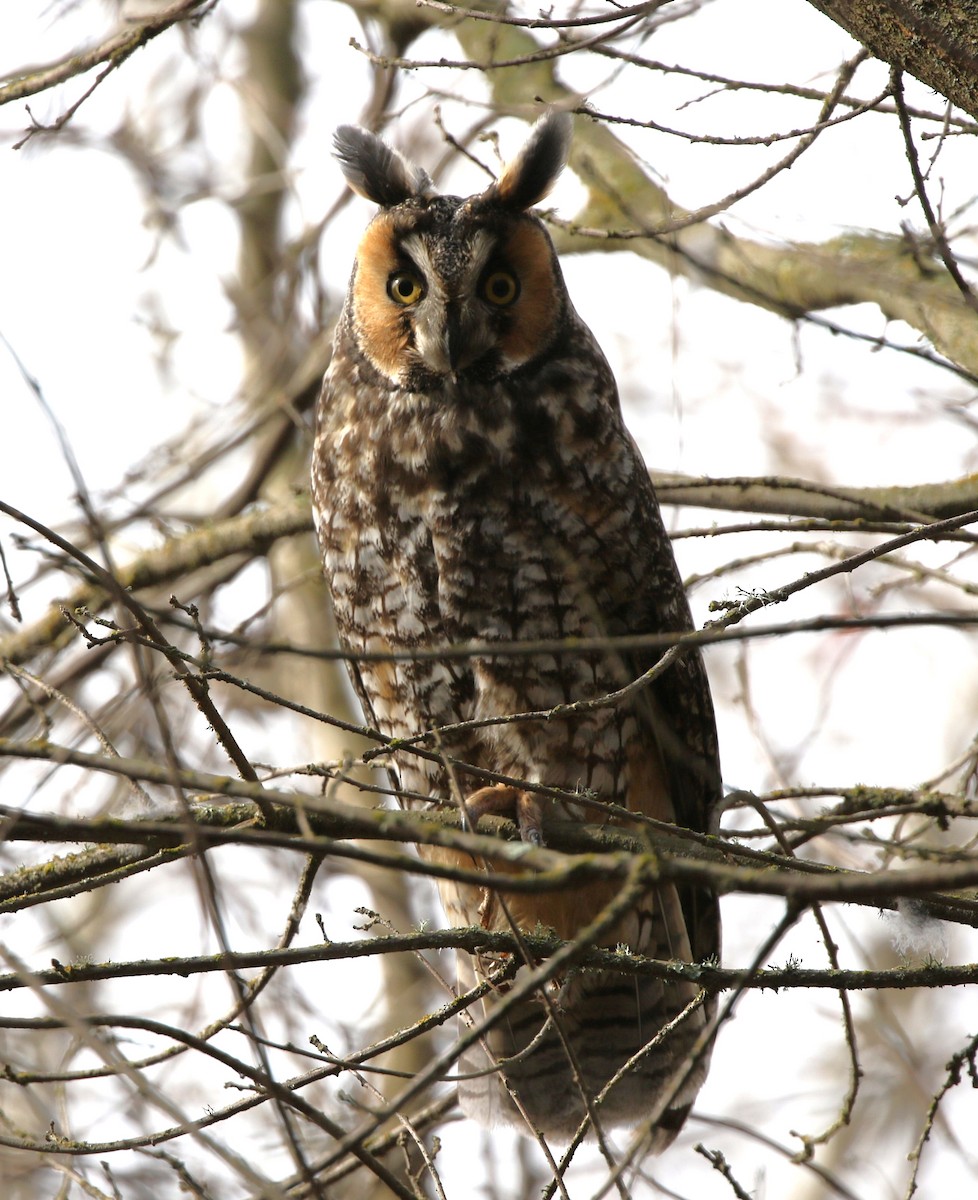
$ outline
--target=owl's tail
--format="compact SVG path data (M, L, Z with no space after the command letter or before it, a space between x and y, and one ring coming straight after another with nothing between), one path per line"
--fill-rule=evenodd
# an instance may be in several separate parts
M531 1137L536 1133L568 1141L588 1114L604 1127L635 1126L652 1117L656 1105L663 1109L651 1125L652 1150L666 1148L681 1128L708 1070L709 1051L693 1055L694 1047L715 1008L691 983L610 971L576 970L518 997L533 966L521 967L514 980L490 995L470 1015L487 1023L483 1036L459 1059L459 1096L464 1113L486 1125L510 1124ZM643 913L643 934L635 948L651 957L690 958L678 900L673 889L657 889L654 917L650 908ZM483 964L468 955L459 955L459 985L469 988L485 975Z

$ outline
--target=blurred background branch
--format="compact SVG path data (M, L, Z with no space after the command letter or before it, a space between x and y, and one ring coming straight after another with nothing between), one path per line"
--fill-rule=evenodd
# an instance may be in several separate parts
M16 998L0 1028L0 1176L11 1200L77 1195L250 1197L589 1194L726 1196L765 1177L780 1196L960 1193L975 1177L963 1081L974 1073L975 827L978 763L974 527L928 536L930 524L978 509L974 185L974 4L657 0L625 7L291 0L80 1L33 19L0 15L0 89L5 185L3 333L13 366L4 388L0 739L3 986ZM384 748L364 725L347 685L314 546L306 480L313 411L355 242L367 218L327 159L332 128L358 120L424 163L445 191L479 188L547 103L575 113L572 169L546 213L577 303L613 357L629 422L642 442L687 574L718 704L729 798L721 837L694 844L659 828L550 828L546 848L527 851L501 819L462 831L451 814L399 813L384 766L391 754L437 752L430 738ZM725 891L726 965L620 962L621 970L687 974L737 1004L689 1136L659 1163L624 1145L616 1165L585 1146L563 1163L539 1145L457 1120L449 1064L474 993L457 996L449 950L460 945L498 955L499 988L517 987L515 946L478 930L436 931L430 874L407 843L424 840L466 848L476 882L531 889L646 872L709 879ZM555 953L583 971L605 959L537 931L520 950L543 975ZM214 707L255 779L232 779L225 752L174 672ZM721 629L775 600L789 606L781 623ZM129 598L161 632L156 644L125 616ZM843 1034L829 990L852 993ZM692 1148L705 1135L723 1176Z

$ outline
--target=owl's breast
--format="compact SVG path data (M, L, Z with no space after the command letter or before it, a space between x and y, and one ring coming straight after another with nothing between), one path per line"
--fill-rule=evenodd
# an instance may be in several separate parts
M448 643L439 606L438 572L428 524L418 506L386 491L381 500L372 488L352 495L337 491L343 503L319 505L319 536L340 639L347 649L372 656L355 664L353 677L370 720L382 732L391 737L411 737L427 726L448 724L464 719L472 690L471 677L464 664L411 654Z
M620 424L611 380L592 376L583 392L578 371L553 367L545 386L530 393L494 388L453 397L371 391L347 371L329 387L316 449L314 484L320 540L341 638L348 648L368 654L401 656L395 661L360 661L353 673L370 720L388 736L411 737L428 728L476 719L495 723L452 743L460 756L506 774L572 788L590 787L610 799L624 799L630 744L636 738L634 713L609 706L570 718L500 721L519 713L539 713L611 693L633 678L634 669L615 650L578 651L573 642L648 630L655 571L650 569L649 549L664 538L645 468ZM438 647L471 648L469 654L433 656ZM511 644L550 643L538 652Z

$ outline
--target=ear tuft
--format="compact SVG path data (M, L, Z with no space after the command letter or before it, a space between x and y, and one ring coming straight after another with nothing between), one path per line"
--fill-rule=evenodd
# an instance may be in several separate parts
M431 182L426 172L414 165L374 134L358 126L342 125L334 133L334 154L349 185L359 195L383 207L390 207L409 199L427 194L431 188Z
M516 210L525 210L542 200L550 191L564 167L569 154L572 132L572 119L568 113L552 109L534 124L526 141L516 157L505 166L497 181L484 193L483 200Z

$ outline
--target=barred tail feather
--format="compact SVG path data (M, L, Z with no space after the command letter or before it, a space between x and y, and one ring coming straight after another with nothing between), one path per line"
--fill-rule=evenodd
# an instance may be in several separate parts
M653 1132L653 1150L663 1150L678 1134L708 1070L709 1053L691 1062L691 1050L715 1009L712 999L692 1008L660 1039L662 1029L681 1015L699 993L695 985L615 972L581 970L548 985L549 1006L539 994L506 1006L504 1013L460 1060L459 1098L465 1114L487 1125L509 1124L529 1135L535 1130L559 1140L570 1139L588 1111L582 1088L603 1127L634 1126L648 1117L677 1077L676 1094L669 1098ZM657 896L655 912L644 910L639 921L645 928L639 952L666 957L689 957L685 927L670 920L680 912L673 888ZM509 984L471 1013L491 1020L527 967ZM478 964L469 955L459 955L460 986L471 987L477 980ZM622 1073L599 1104L596 1098L617 1073Z

